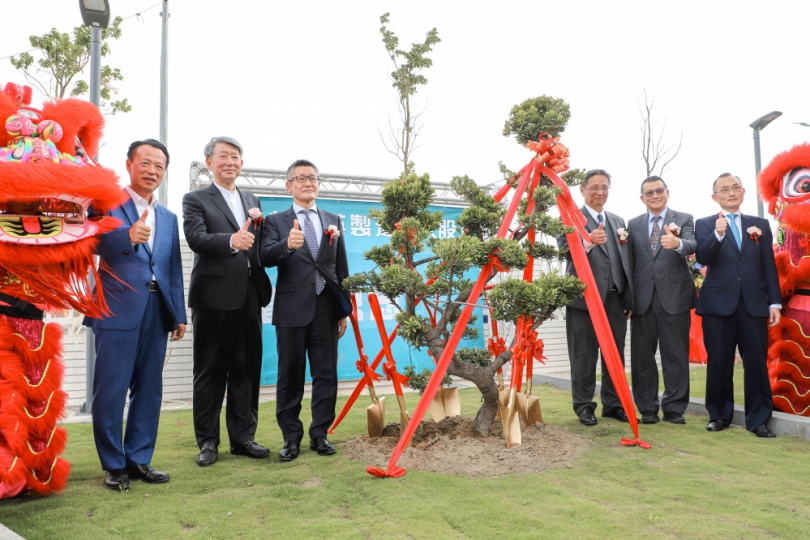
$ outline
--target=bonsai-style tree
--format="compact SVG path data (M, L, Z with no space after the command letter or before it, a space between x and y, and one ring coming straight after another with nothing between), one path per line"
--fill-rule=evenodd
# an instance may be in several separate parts
M469 295L475 278L492 257L497 257L501 268L524 269L530 257L547 260L561 259L566 255L542 240L563 234L567 230L559 219L547 213L555 204L557 190L545 176L531 195L535 203L533 210L527 215L527 200L523 199L512 238L498 239L496 235L506 210L467 176L455 176L451 184L455 193L469 203L457 221L460 236L438 240L430 235L442 220L442 213L427 210L434 196L428 174L419 175L410 169L385 186L382 192L383 210L371 210L369 216L391 235L389 244L372 248L364 256L378 265L375 269L350 276L343 285L355 293L374 292L385 296L400 310L395 317L400 326L399 335L412 347L428 350L434 358L439 358ZM551 271L530 282L509 277L496 284L488 296L495 320L515 322L522 316L533 316L535 328L584 290L582 283L574 277ZM488 436L497 412L499 391L494 381L497 370L511 359L513 342L495 359L487 348L461 348L456 351L447 372L473 382L482 393L483 403L475 419L476 430ZM544 131L558 137L570 117L568 106L563 100L542 96L513 107L504 134L515 134L521 146ZM474 338L479 334L472 317L463 337ZM516 186L516 175L501 165L507 182ZM569 171L565 182L578 183L581 171ZM526 237L532 227L538 232L538 240L530 243ZM423 388L427 378L416 377L414 384ZM499 271L493 270L487 280L495 280ZM421 306L434 313L432 318Z

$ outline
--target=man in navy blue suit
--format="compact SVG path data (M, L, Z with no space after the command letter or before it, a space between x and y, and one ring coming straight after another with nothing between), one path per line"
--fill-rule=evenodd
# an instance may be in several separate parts
M148 483L164 483L169 481L169 475L153 468L150 464L155 446L162 399L162 372L169 333L174 341L181 339L187 326L177 216L158 203L154 193L160 185L169 161L168 151L163 144L152 139L133 142L128 151L126 165L131 184L124 188L130 196L130 200L109 214L123 222L121 227L100 237L96 253L100 255L99 276L112 314L109 318L99 319L86 318L84 324L94 331L97 357L93 385L93 427L96 446L102 467L106 472L105 484L110 489L125 490L130 488L130 478L139 478ZM122 444L123 415L128 390L130 394L128 416Z
M771 438L776 436L766 427L773 410L772 394L767 370L768 324L775 327L780 321L781 298L778 275L774 260L772 234L768 220L741 214L740 209L745 192L738 177L725 172L714 181L712 197L722 209L720 213L696 221L695 232L698 245L697 262L709 267L697 303L697 314L701 315L705 346L708 354L706 389L706 407L711 418L706 430L719 432L729 426L734 414L733 376L735 349L739 346L744 368L745 416L746 428L760 437Z

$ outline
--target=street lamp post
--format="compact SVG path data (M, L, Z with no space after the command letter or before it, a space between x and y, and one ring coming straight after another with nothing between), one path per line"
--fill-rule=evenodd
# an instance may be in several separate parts
M163 0L162 23L161 57L160 68L160 142L168 147L168 34L169 0ZM159 187L158 196L158 200L161 205L167 206L168 192L168 182L169 172L165 171L162 183Z
M110 18L110 12L108 0L79 0L80 10L84 25L91 27L91 58L90 81L89 89L91 102L100 107L100 72L101 50L101 29L108 26ZM79 412L85 414L91 414L92 408L92 395L95 361L96 357L94 333L88 329L86 333L86 399ZM91 289L96 285L92 271L89 275L88 283ZM97 155L90 157L95 161L99 159Z
M760 141L759 132L762 130L774 120L781 116L783 112L777 111L772 111L751 123L749 127L753 128L753 134L755 154L755 167L756 171L755 176L755 180L757 183L757 208L759 217L764 217L764 208L759 194L758 181L758 176L761 170L761 164Z

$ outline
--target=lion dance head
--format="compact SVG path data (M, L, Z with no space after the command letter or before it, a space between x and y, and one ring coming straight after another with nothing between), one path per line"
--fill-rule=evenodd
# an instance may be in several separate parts
M56 425L63 415L67 394L60 388L63 376L61 327L58 323L43 324L43 312L74 309L97 318L107 312L102 290L94 299L87 275L96 273L92 258L98 236L121 225L112 217L88 218L88 207L100 214L119 205L124 199L115 173L94 163L104 122L96 105L73 98L48 102L40 110L31 106L31 88L9 83L0 94L0 267L0 498L14 496L26 488L45 494L65 488L70 465L59 457L66 444L66 431Z
M758 180L763 201L768 204L768 210L779 223L775 256L783 299L782 319L780 324L770 330L768 365L775 408L781 411L810 417L810 144L803 143L777 155L761 173Z

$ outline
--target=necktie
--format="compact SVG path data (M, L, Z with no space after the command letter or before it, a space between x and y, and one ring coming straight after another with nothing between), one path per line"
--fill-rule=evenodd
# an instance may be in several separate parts
M653 256L656 255L659 248L660 243L660 231L659 222L661 218L660 216L653 216L653 225L652 230L650 236L650 244Z
M603 224L603 217L601 213L597 215L597 220L598 224Z
M741 249L741 237L740 232L735 222L736 214L728 214L727 219L728 217L729 227L734 237L738 247Z
M304 218L304 232L306 241L311 253L312 253L313 259L317 260L318 253L319 249L318 238L311 220L310 221L309 214L314 211L310 209L300 210L299 214L303 214ZM326 282L316 269L316 283L315 281L316 294L319 295L323 290Z

